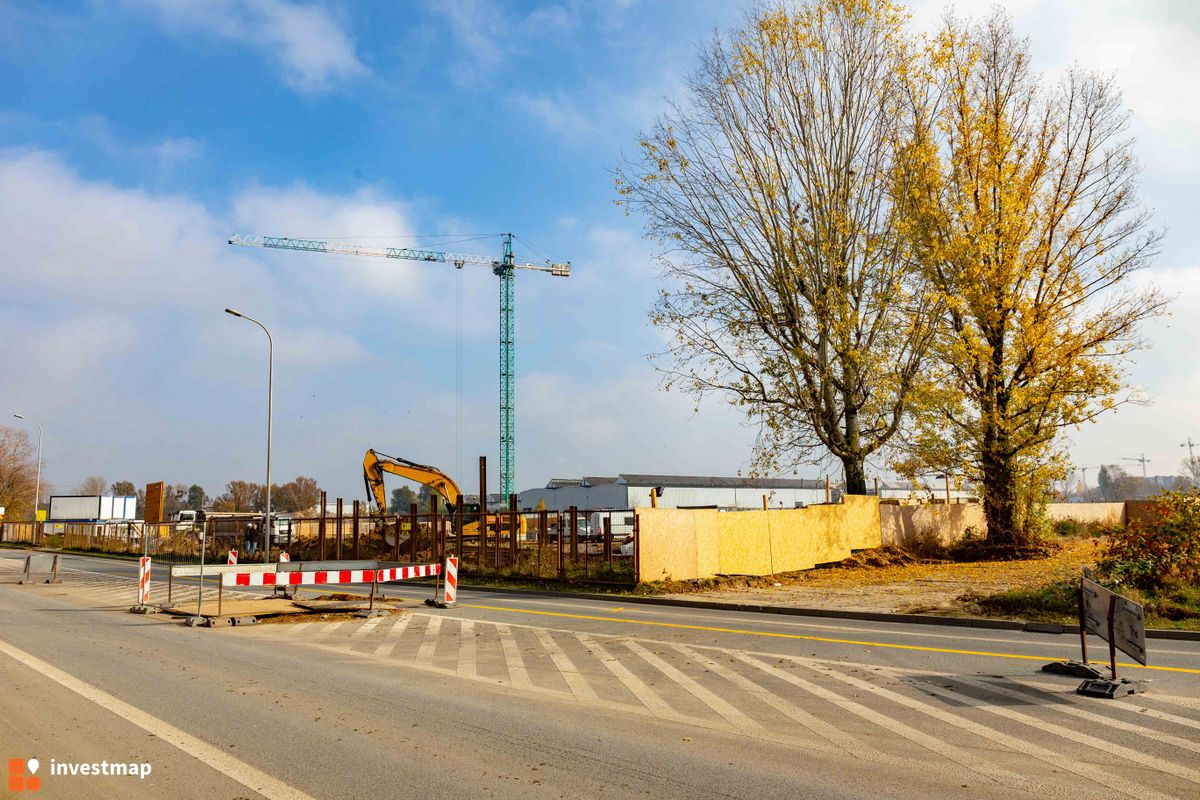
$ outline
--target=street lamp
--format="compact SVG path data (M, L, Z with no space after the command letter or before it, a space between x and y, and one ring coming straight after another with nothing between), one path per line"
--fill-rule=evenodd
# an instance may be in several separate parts
M39 431L38 452L36 476L35 488L34 511L34 521L37 522L37 513L40 502L40 473L42 457L42 446L43 432L41 424L33 419L20 414L14 413L15 418L32 422L37 426Z
M273 386L273 340L269 330L259 321L230 308L226 308L224 313L253 322L261 328L267 336L269 348L268 371L268 416L266 466L266 504L263 537L263 562L268 564L270 556L271 528L271 450L272 428Z

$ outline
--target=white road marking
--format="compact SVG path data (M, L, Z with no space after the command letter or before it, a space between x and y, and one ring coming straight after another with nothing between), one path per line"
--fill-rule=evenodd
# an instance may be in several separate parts
M916 700L837 672L827 666L821 673L936 717L1016 751L1033 757L1057 768L1082 776L1096 783L1128 794L1141 800L1151 797L1166 800L1169 796L1154 791L1140 784L1109 773L1081 760L1067 758L1061 753L1033 744L1022 738L1011 736L982 724L928 706ZM921 684L923 690L981 710L997 712L995 708L978 699L931 684ZM1084 734L1073 731L1065 738L1069 741L1084 743ZM1053 727L1051 723L1030 719L1034 728L1047 729Z
M835 726L828 723L732 669L685 645L675 645L677 650L796 722L817 736L858 758L869 758L878 762L891 761L890 757L847 734Z
M456 669L457 674L463 677L470 678L477 678L476 651L476 638L474 622L470 620L460 620L459 657Z
M527 688L533 685L526 668L521 657L519 647L516 642L511 627L498 623L497 629L504 657L510 678L510 683L517 688Z
M349 638L353 640L367 635L386 618L382 616L368 617L360 626L349 634Z
M439 616L429 617L427 625L424 631L422 640L413 663L418 667L425 667L432 666L443 617Z
M1200 742L1190 740L1161 731L1156 731L1142 725L1119 719L1112 715L1097 714L1079 707L1069 701L1064 700L1045 705L1056 712L1098 723L1103 727L1113 728L1130 732L1146 738L1171 744L1182 749L1200 753ZM1034 699L1033 695L1000 685L997 681L972 679L961 676L952 676L953 680L971 686L1025 702Z
M379 644L371 655L386 657L390 657L396 648L400 643L400 637L408 627L412 619L412 614L407 614L400 617L396 622L385 634L383 639ZM386 647L387 652L383 653Z
M777 668L745 653L731 652L733 656L765 673L792 684L896 735L909 740L951 761L1001 784L1036 792L1042 789L1036 782L996 766L964 749L919 730L783 669ZM928 706L897 694L890 699L934 717L985 737L991 731L980 724Z
M654 713L672 719L685 720L686 717L675 710L653 689L634 674L589 634L576 634L576 638L586 647L595 653L598 659L625 687L641 704Z
M988 703L961 693L923 682L919 688L969 704L989 713L1007 718L1060 737L1066 740L1085 745L1184 779L1200 785L1200 771L1179 765L1164 759L1094 737L1075 728L1068 728L1049 721L1019 712L1007 707ZM1063 769L1074 769L1064 765Z
M573 695L579 700L594 700L597 696L594 690L563 650L554 640L551 634L543 629L538 629L533 632L539 642L549 655Z
M54 682L170 744L251 790L270 800L315 800L310 795L251 766L220 749L99 689L0 639L0 651Z
M659 656L632 640L623 641L623 645L691 694L736 728L758 735L765 729L743 712Z

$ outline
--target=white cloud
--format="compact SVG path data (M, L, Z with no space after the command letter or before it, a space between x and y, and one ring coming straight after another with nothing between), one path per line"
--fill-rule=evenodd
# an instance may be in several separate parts
M543 123L547 128L570 139L577 139L594 131L594 121L577 108L566 95L560 92L553 95L517 93L513 98L517 105L535 119Z
M128 6L151 8L168 28L183 33L199 30L262 49L280 65L285 84L301 93L318 93L330 90L334 85L366 76L370 70L359 60L351 33L325 8L319 4L287 2L283 0L208 0L201 4L188 0L124 0Z
M579 23L575 9L560 5L541 6L524 15L508 15L498 3L487 0L437 0L429 5L432 12L442 15L448 24L459 53L450 68L452 77L461 85L479 85L487 83L512 55L538 48L547 37L562 37Z
M705 401L697 414L694 400L683 394L658 390L659 377L648 364L597 375L578 364L578 371L531 372L520 376L518 386L520 439L540 442L538 448L519 451L520 483L525 489L547 478L626 472L654 472L684 474L735 475L748 470L755 431L748 429L739 412L717 398Z

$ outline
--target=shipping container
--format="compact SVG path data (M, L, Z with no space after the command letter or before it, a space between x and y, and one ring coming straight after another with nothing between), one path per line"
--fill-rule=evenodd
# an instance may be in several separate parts
M72 522L121 520L132 520L136 518L136 496L52 496L50 500L48 521Z

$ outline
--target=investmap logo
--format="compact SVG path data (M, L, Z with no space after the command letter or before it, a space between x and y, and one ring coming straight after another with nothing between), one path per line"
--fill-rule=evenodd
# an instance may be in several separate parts
M36 775L40 765L39 759L34 758L26 760L18 759L8 759L8 789L9 793L36 792L41 788L41 778Z
M107 762L68 762L51 759L49 765L49 774L57 778L67 778L119 777L145 779L152 773L152 765L147 762L139 763ZM42 788L42 778L37 774L41 765L37 758L25 759L8 759L8 777L7 786L9 794L36 792Z

